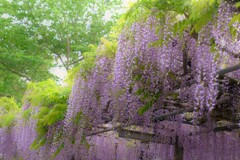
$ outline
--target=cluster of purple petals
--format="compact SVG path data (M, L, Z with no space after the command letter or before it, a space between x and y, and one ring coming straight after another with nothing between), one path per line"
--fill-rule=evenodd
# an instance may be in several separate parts
M110 133L101 134L97 136L92 137L89 141L91 145L88 155L86 158L90 160L123 160L127 159L132 160L147 159L153 159L159 160L157 159L162 158L165 160L169 160L173 159L173 147L169 145L160 144L154 143L142 143L138 141L134 140L130 140L123 138L117 138L115 133L113 132L108 132Z
M204 44L198 44L200 45L191 46L191 48L194 47L194 52L190 52L191 62L192 66L191 67L191 74L196 82L191 86L189 87L191 88L193 93L191 98L189 99L193 100L193 103L196 108L198 112L196 113L200 116L206 115L203 113L208 113L213 110L216 103L216 99L218 91L217 86L217 75L216 64L214 60L214 53L210 53L210 48L208 45ZM197 43L192 43L195 44Z
M0 129L0 158L6 160L18 159L31 160L40 160L53 159L52 157L57 150L60 145L61 141L58 139L54 141L54 137L59 136L57 135L63 126L63 124L58 124L54 126L51 126L48 130L47 136L47 140L46 144L37 149L31 149L33 142L37 139L38 135L36 130L37 124L36 120L32 118L28 119L24 119L20 113L19 117L16 117L15 125L13 127L5 128ZM38 107L32 107L27 103L25 103L24 107L23 105L23 110L27 109L32 108L33 110L31 114L35 114L38 110ZM64 152L60 152L55 159L60 160L65 160L66 158L65 154Z
M86 78L79 76L75 82L75 84L72 89L72 92L69 99L69 104L66 115L65 122L65 127L68 128L71 124L72 120L77 114L81 112L92 126L92 127L96 127L98 124L102 124L105 118L107 119L108 117L103 117L103 112L108 112L110 116L110 109L111 101L110 97L111 91L111 73L113 66L113 61L108 58L100 58L96 63L96 67L92 71Z
M218 159L225 160L234 160L240 158L240 140L237 133L213 132L207 128L200 127L171 121L164 121L155 124L155 132L163 136L177 137L179 142L180 146L184 148L184 160L194 159L205 160L205 159L212 160ZM169 152L173 151L172 147ZM163 151L165 150L160 150Z
M125 28L120 35L115 59L100 56L96 58L95 66L85 78L80 73L76 80L71 93L65 120L49 127L47 134L47 143L38 150L31 150L30 146L37 137L35 119L26 120L18 118L14 127L0 130L0 159L22 158L27 160L44 159L49 159L64 142L64 147L55 159L90 159L94 160L153 159L173 159L173 146L165 144L147 143L141 143L137 141L132 141L116 137L115 132L110 132L84 139L89 134L101 125L110 121L127 125L139 125L143 127L143 131L149 132L153 116L169 112L163 105L169 94L179 94L178 100L195 106L195 118L206 116L214 109L218 92L217 71L223 68L239 63L239 59L234 57L240 51L240 43L239 36L232 37L229 26L230 18L234 13L228 4L224 3L219 7L218 15L215 19L217 23L210 23L203 28L195 38L186 32L182 38L173 34L170 20L166 17L165 24L151 15L146 21L136 22L129 28ZM184 146L184 159L227 159L231 160L240 158L240 146L239 139L233 132L229 135L224 133L213 133L198 127L181 124L182 117L175 117L171 123L167 121L155 123L153 133L161 135L175 137L179 137L179 142ZM159 93L160 94L147 112L140 116L137 111ZM240 71L236 71L228 75L235 78L240 78ZM186 68L183 67L184 63L183 55L186 50L188 62ZM233 26L237 31L237 36L240 31L240 24L234 22ZM215 45L214 52L211 48L213 38ZM144 95L138 91L142 90L149 95ZM22 108L27 109L29 105ZM60 139L62 133L64 138Z
M219 8L218 13L216 18L217 24L211 29L216 45L216 47L215 47L218 52L220 57L217 62L218 64L219 69L223 68L224 67L232 66L236 64L239 64L239 58L236 58L236 56L240 57L239 53L240 49L240 41L239 37L240 31L240 26L239 22L236 22L232 24L232 26L228 24L231 22L232 17L235 13L233 8L227 3L222 3ZM240 78L240 72L239 70L228 74L228 75L235 78ZM232 27L236 30L236 34L233 36L230 31L231 30L230 28Z
M64 133L66 136L64 142L65 143L64 152L67 152L67 155L72 156L76 158L86 154L87 150L83 145L81 145L84 135L88 134L88 130L95 128L100 124L102 124L107 121L108 121L112 114L112 99L110 98L112 87L111 75L113 66L113 60L110 58L102 57L98 57L96 61L96 66L92 69L91 73L84 77L79 76L76 80L74 85L72 89L72 92L69 99L69 104L65 118L64 123ZM80 115L80 123L75 123L73 119ZM74 139L75 143L74 144L68 139Z
M195 106L195 114L196 118L208 115L214 108L216 104L217 90L217 70L221 69L223 65L228 65L225 61L221 62L216 60L217 55L224 56L219 50L212 52L210 47L212 38L216 39L216 46L219 46L218 41L214 30L216 26L209 24L201 30L197 40L187 34L181 39L177 36L173 36L170 23L167 19L163 30L159 29L160 23L154 16L150 16L146 22L137 22L133 24L131 28L125 28L119 37L117 50L115 60L99 59L96 62L96 66L86 78L79 76L73 88L69 102L69 106L65 122L68 132L75 127L69 127L72 120L80 111L87 116L86 120L93 128L104 122L104 118L127 125L142 125L147 126L151 125L151 119L156 113L161 114L168 112L163 109L163 101L166 97L167 93L174 93L177 85L181 85L179 99ZM155 100L153 106L141 117L136 111L148 101L142 99L141 95L136 94L140 89L143 89L153 96L160 92L166 94L160 95L159 99ZM188 73L184 76L183 61L182 57L183 53L183 45L185 45L191 66L187 66ZM178 125L179 131L179 136L182 132ZM85 125L83 120L83 126L78 128L83 128ZM160 42L163 36L164 42ZM182 117L178 117L180 122ZM170 155L172 151L167 151ZM189 79L193 82L188 83ZM82 130L80 134L84 134ZM107 64L104 60L107 60ZM111 65L107 65L111 62ZM113 76L113 79L109 78Z
M16 156L17 152L16 150L16 146L14 144L12 130L11 128L0 128L0 159L5 159L9 160Z
M146 22L137 22L133 24L131 28L125 29L119 37L118 48L116 55L114 73L114 88L117 98L113 99L117 107L117 113L116 117L120 117L119 120L124 120L125 123L143 122L148 123L153 114L151 110L140 117L136 111L147 102L142 101L140 96L136 94L141 88L153 96L160 92L172 92L174 85L173 79L170 78L169 73L174 73L176 77L183 73L181 68L182 64L181 58L182 54L181 46L182 48L182 43L177 37L173 37L171 30L167 27L169 24L164 27L164 31L160 32L156 32L159 28L160 21L152 16L150 16ZM151 108L161 108L161 98L157 99ZM160 35L163 35L164 39L169 41L161 44L160 39ZM135 80L136 76L140 79Z
M14 127L14 141L16 145L17 151L20 154L17 156L24 158L22 159L27 159L32 160L37 158L38 156L38 154L36 150L31 150L30 147L31 145L37 137L37 134L35 129L36 127L36 121L32 119L28 120L30 121L25 121L24 119L20 118L18 118Z

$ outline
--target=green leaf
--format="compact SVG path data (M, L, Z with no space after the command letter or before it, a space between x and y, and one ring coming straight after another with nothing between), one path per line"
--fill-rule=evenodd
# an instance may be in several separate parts
M234 26L233 28L233 24L237 22L240 22L240 14L237 14L233 16L229 24L230 28L230 32L233 38L234 37L235 37L238 31L237 30Z
M235 5L236 8L239 8L240 6L240 2L237 2Z
M54 158L59 154L57 153L61 153L60 152L64 147L64 143L63 143L58 147L57 147L56 151L53 153L52 158Z
M143 88L139 88L135 93L137 95L141 95L144 91L144 89Z
M229 24L230 26L234 23L236 22L240 22L240 14L237 14L233 16Z
M137 75L133 77L134 82L135 81L139 81L141 79L142 75L141 74L137 74Z
M151 101L147 103L143 106L139 108L137 112L138 112L139 115L142 115L146 112L152 107L153 103L152 101Z
M39 149L41 147L46 143L47 139L44 137L39 137L37 138L36 138L32 144L31 143L30 149L35 150Z
M75 117L74 116L73 122L77 125L80 123L83 118L83 114L80 110L80 113L79 111Z

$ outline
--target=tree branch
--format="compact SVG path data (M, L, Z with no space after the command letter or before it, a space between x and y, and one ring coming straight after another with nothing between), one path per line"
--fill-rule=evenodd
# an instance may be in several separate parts
M186 108L184 109L189 108L189 105L186 103L182 103L168 100L164 100L164 104L167 105L165 104L169 104L180 107L181 108Z
M186 75L188 71L187 68L187 64L188 66L187 62L188 64L188 54L186 46L186 43L183 50L183 65L184 75Z
M58 53L54 53L56 56L57 54L57 56L60 60L66 70L67 70L67 66L65 62L64 62L62 58Z
M153 118L153 122L163 121L164 120L170 117L178 115L184 113L189 112L193 112L194 111L194 107L191 107L187 109L181 109L177 111L161 115L156 116Z
M69 66L73 65L81 61L82 59L83 61L83 57L81 58L76 60L70 63Z
M240 62L239 64L226 68L219 71L217 73L219 76L220 77L224 76L226 74L237 70L240 69Z
M45 45L44 46L45 48L49 50L59 58L65 69L67 69L67 67L65 63L60 55L60 54L57 53L49 47Z
M18 75L20 77L25 78L29 81L32 81L31 78L26 75L25 74L12 69L5 64L6 63L1 62L1 63L3 66L2 70L3 69L5 69L13 73L14 74Z
M70 50L70 40L68 35L67 38L67 43L66 52L67 52L66 59L67 57L66 64L66 68L67 66L66 70L69 70L69 65L70 67L69 63L70 53L71 48Z

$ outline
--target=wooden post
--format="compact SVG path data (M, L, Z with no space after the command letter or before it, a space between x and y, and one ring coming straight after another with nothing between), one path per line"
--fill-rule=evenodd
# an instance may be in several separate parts
M117 156L118 144L119 143L115 143L115 160L118 160Z
M144 153L141 149L139 156L139 160L143 160Z
M163 144L174 145L174 160L183 160L184 151L183 147L179 142L179 138L177 135L176 138L175 138L168 136L162 135L158 135L149 133L145 133L137 131L128 130L124 129L119 129L118 131L119 137L132 139L137 140L139 140L143 142L152 142L159 143ZM141 151L139 157L141 160L142 155Z
M176 137L176 142L174 146L174 160L183 160L184 151L183 147L179 144L179 139L177 135Z

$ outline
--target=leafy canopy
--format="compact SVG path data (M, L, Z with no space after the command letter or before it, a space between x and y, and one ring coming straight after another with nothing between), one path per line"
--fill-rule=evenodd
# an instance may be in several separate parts
M108 1L102 0L89 0L81 1L73 0L67 1L59 0L30 0L26 1L18 0L11 1L7 0L0 0L0 28L1 26L0 36L0 96L15 96L19 101L26 88L26 82L30 81L37 82L45 80L53 77L49 71L52 67L56 66L63 67L68 70L79 63L83 58L82 53L90 51L88 46L91 44L97 46L99 42L100 38L108 34L117 17L117 12L120 2L119 0ZM107 18L107 17L111 11L111 18Z

